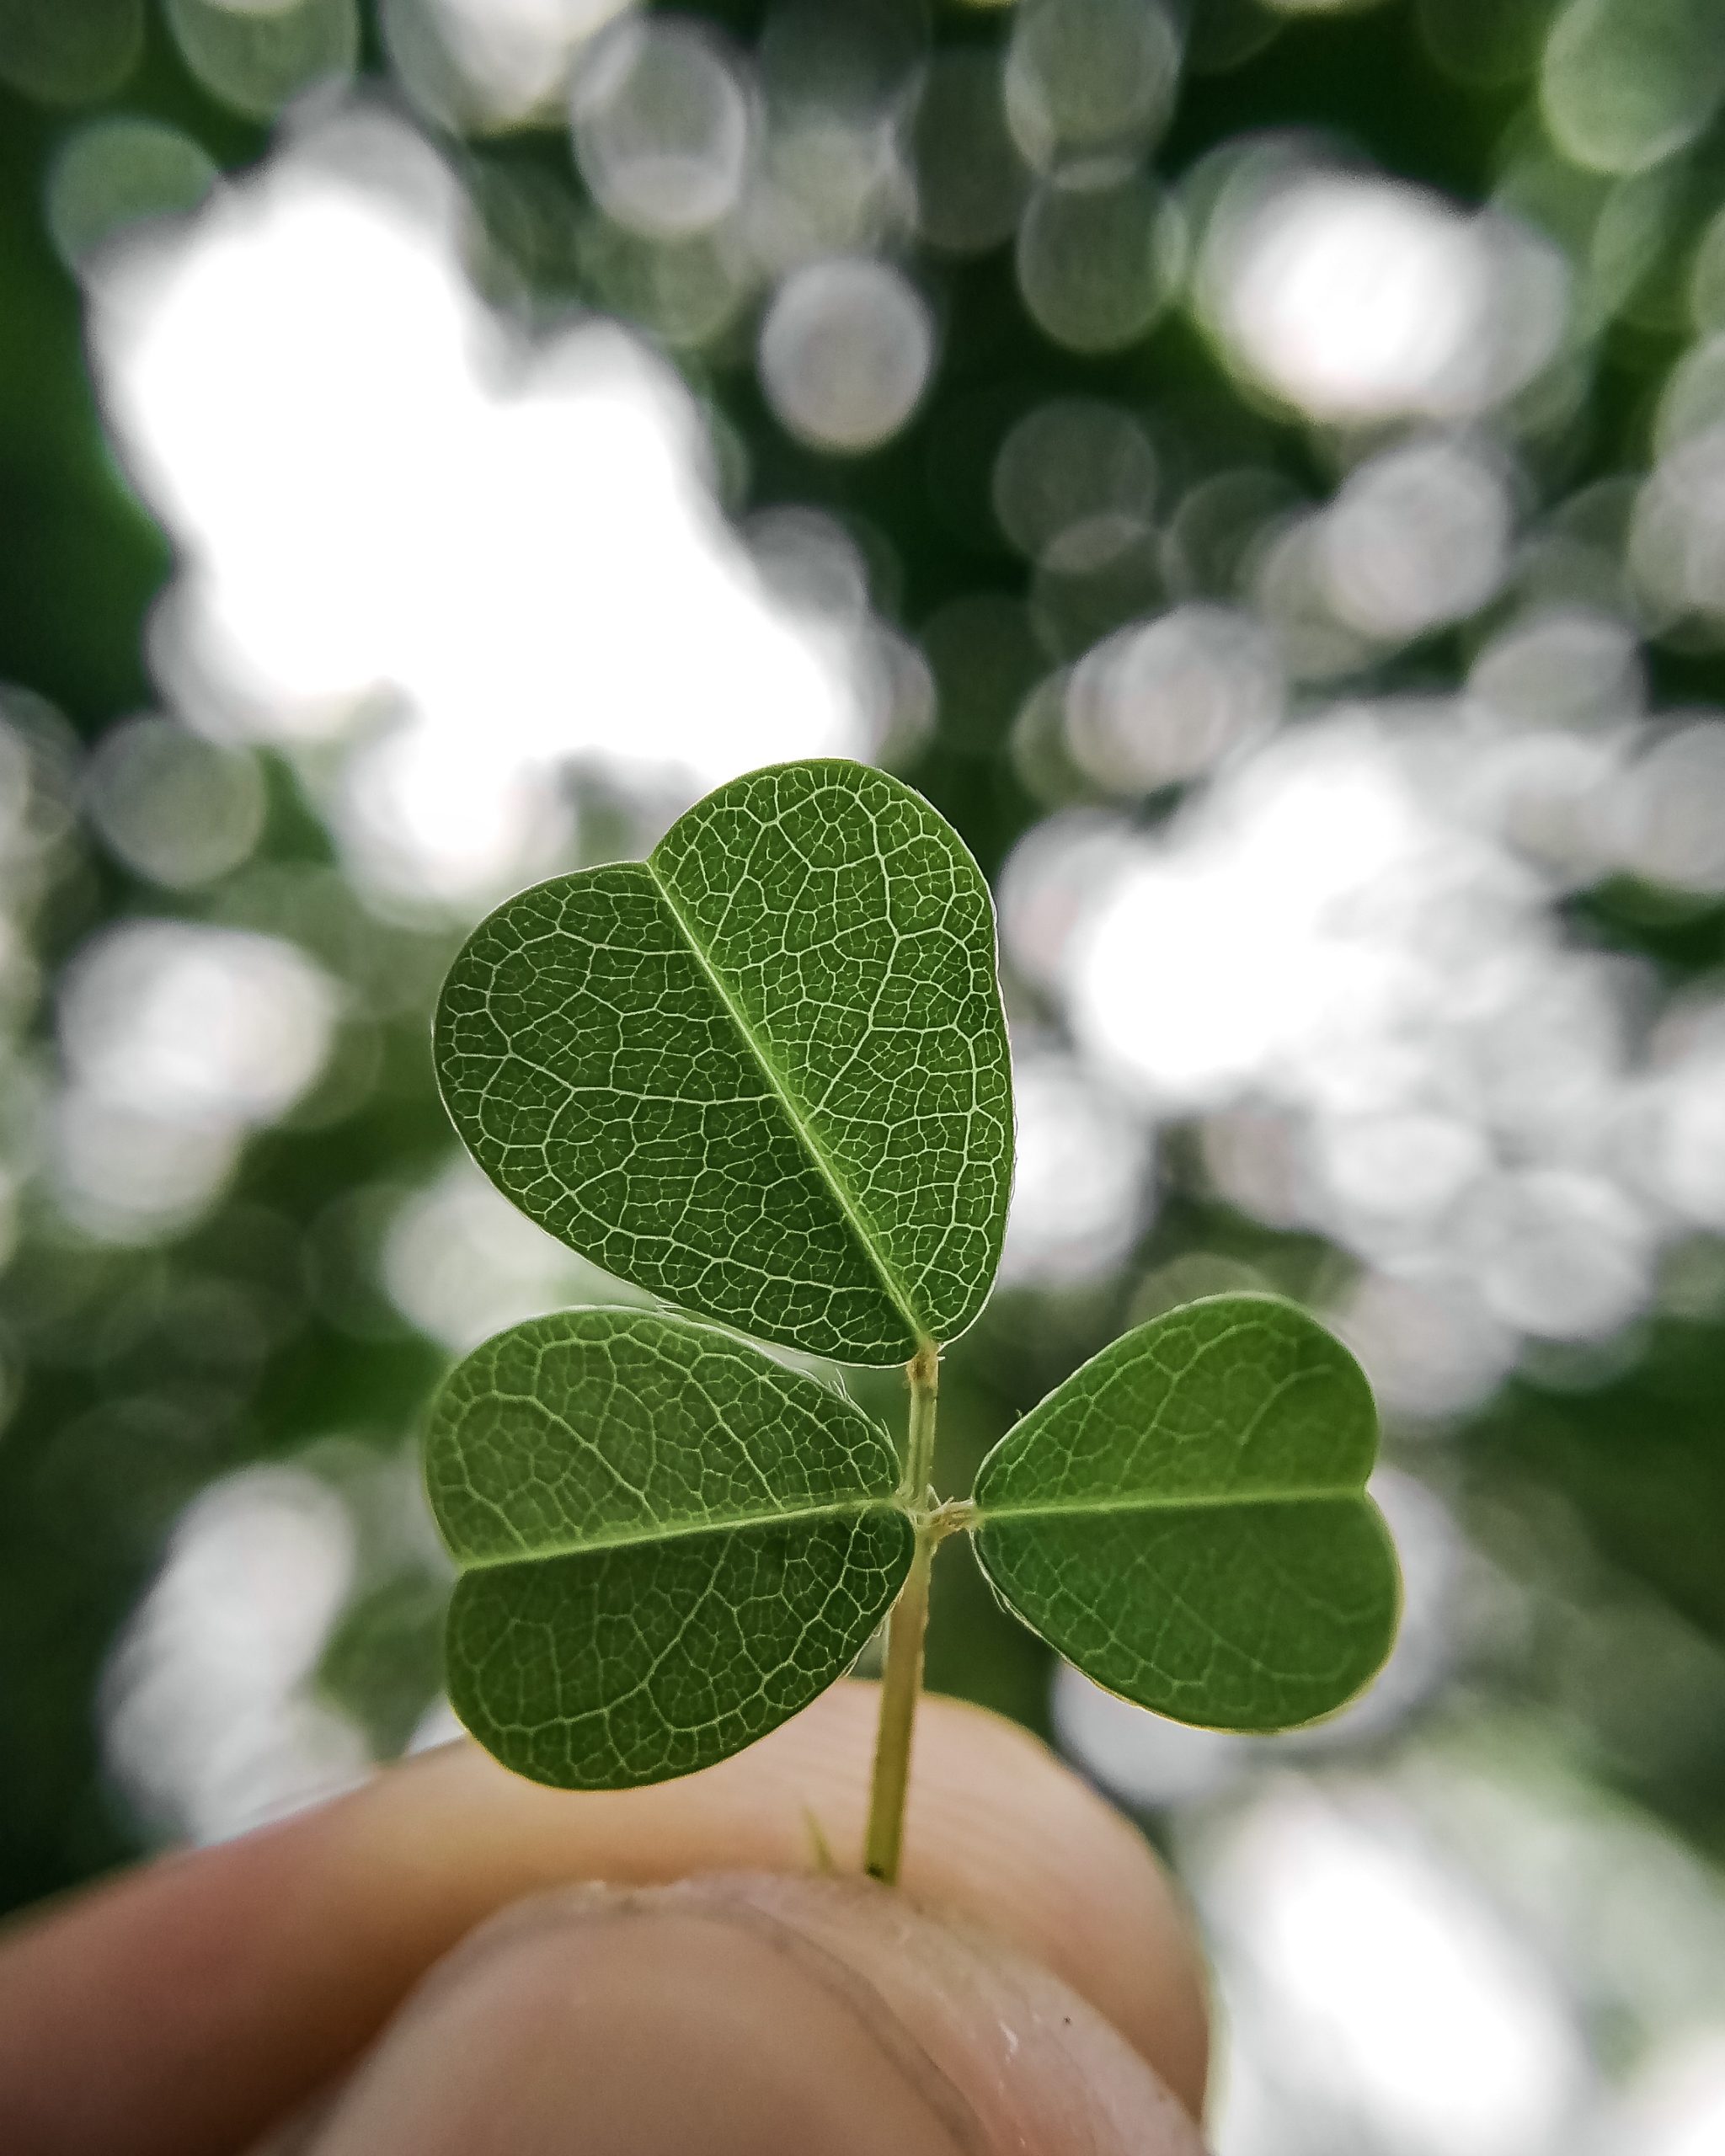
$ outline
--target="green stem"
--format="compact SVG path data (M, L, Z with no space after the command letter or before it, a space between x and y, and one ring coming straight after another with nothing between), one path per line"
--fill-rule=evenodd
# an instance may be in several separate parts
M900 1867L916 1707L921 1679L931 1563L942 1530L931 1508L931 1481L937 1422L937 1351L932 1344L921 1348L908 1366L911 1398L905 1490L912 1508L916 1541L911 1566L889 1622L864 1866L868 1875L889 1885L896 1881Z

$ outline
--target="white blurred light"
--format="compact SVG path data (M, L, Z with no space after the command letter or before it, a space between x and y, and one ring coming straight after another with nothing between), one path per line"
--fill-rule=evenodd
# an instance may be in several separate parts
M1689 442L1717 430L1725 420L1725 336L1710 334L1698 340L1671 371L1660 393L1654 425L1654 446L1660 455L1669 454Z
M855 115L817 105L775 113L763 173L751 189L742 218L750 250L762 270L772 278L825 257L869 254L910 222L915 205L900 131L892 120L871 112Z
M404 1752L409 1756L449 1743L465 1740L466 1732L446 1698L441 1697L434 1700L422 1716L409 1738Z
M1397 181L1301 167L1274 155L1246 160L1223 189L1205 232L1199 286L1204 312L1241 366L1269 388L1321 420L1362 421L1411 414L1441 417L1478 412L1514 392L1550 356L1563 325L1566 276L1555 249L1494 213L1467 214L1433 193Z
M1558 729L1589 724L1591 714L1559 705L1548 704L1549 730L1524 732L1519 740L1501 731L1502 712L1490 712L1490 722L1498 736L1490 752L1479 760L1473 791L1480 825L1494 830L1516 855L1537 868L1551 889L1578 889L1598 881L1615 867L1610 833L1614 797L1627 759L1631 737L1626 725L1580 733ZM1510 721L1512 725L1533 723L1526 716ZM1610 692L1609 680L1596 684L1602 694Z
M1058 568L1076 568L1105 558L1146 530L1156 487L1156 462L1148 436L1136 419L1118 407L1092 399L1056 398L1038 405L1014 424L1001 447L993 469L991 491L995 511L1007 535L1026 557Z
M1478 1126L1457 1115L1414 1107L1339 1114L1323 1123L1316 1139L1316 1163L1324 1184L1343 1210L1366 1232L1375 1218L1391 1230L1440 1219L1490 1166L1490 1149Z
M921 647L884 624L878 624L866 639L857 664L860 698L874 746L874 760L891 769L914 758L927 744L934 727L938 694L932 668Z
M1215 471L1187 488L1168 519L1162 545L1162 566L1172 593L1179 597L1226 596L1238 589L1243 568L1272 528L1297 507L1302 497L1287 478L1261 466L1239 465Z
M122 922L86 945L68 968L61 994L60 1028L64 1054L77 1086L120 1107L168 1118L244 1125L267 1123L292 1104L316 1077L327 1055L336 1013L334 990L325 975L296 947L276 938L177 921Z
M1134 1705L1092 1683L1071 1665L1058 1660L1051 1679L1050 1721L1059 1749L1122 1802L1145 1810L1201 1801L1251 1772L1264 1741L1178 1724Z
M1146 853L1090 921L1067 979L1079 1038L1135 1079L1153 1100L1191 1109L1218 1102L1317 1045L1340 1018L1412 991L1398 964L1393 923L1373 923L1358 899L1417 854L1422 811L1391 758L1374 754L1365 729L1345 726L1304 734L1258 758L1185 830L1187 841Z
M788 277L773 296L761 327L759 355L762 383L773 409L789 431L817 448L841 453L860 453L879 446L904 427L921 398L932 371L935 347L933 320L927 303L903 273L886 263L863 258L841 258L810 264Z
M266 804L264 782L249 752L212 744L167 718L145 716L110 729L96 744L85 781L91 817L111 851L136 872L171 888L195 887L226 874L250 854L263 830Z
M768 602L698 477L705 452L696 409L671 374L615 327L590 323L528 347L479 303L460 264L460 197L445 168L398 123L360 113L293 145L194 223L182 242L131 256L101 282L92 328L108 409L145 494L171 528L187 563L154 627L152 659L201 726L299 744L342 734L361 708L393 707L407 735L351 771L322 750L307 765L367 873L464 909L518 882L538 861L543 819L520 805L564 758L598 755L622 775L676 776L691 794L750 766L798 755L867 753L858 654L819 648Z
M328 1052L337 1015L336 991L326 976L294 946L271 937L175 921L123 922L87 944L69 965L61 989L58 1029L69 1082L54 1105L54 1148L61 1203L88 1232L115 1241L146 1241L183 1225L214 1198L231 1173L245 1134L288 1109L318 1075Z
M1554 21L1546 40L1540 78L1540 109L1550 135L1567 159L1589 170L1616 174L1644 172L1684 147L1705 129L1725 92L1725 39L1711 0L1568 0Z
M1669 2039L1637 2073L1625 2098L1615 2109L1599 2143L1600 2156L1715 2156L1725 2144L1725 2027L1693 2031Z
M733 63L702 24L660 16L646 21L633 17L615 25L583 56L571 89L571 115L578 163L597 201L617 222L649 236L673 238L709 229L736 207L742 197L753 151L750 99Z
M1725 1003L1708 997L1673 1010L1656 1033L1653 1044L1653 1064L1641 1106L1642 1174L1649 1193L1682 1218L1725 1233Z
M1219 2145L1226 2156L1268 2156L1282 2146L1285 2106L1327 2118L1334 2145L1384 2147L1405 2156L1554 2156L1570 2142L1591 2089L1584 2044L1550 1974L1466 1875L1434 1853L1410 1820L1383 1797L1341 1805L1290 1785L1258 1800L1207 1850L1198 1886L1201 1908L1223 1934L1224 1992L1236 2052L1220 2111Z
M563 1307L589 1301L614 1304L640 1299L637 1293L579 1257L519 1212L465 1156L405 1203L390 1226L382 1253L383 1284L395 1305L420 1330L457 1354L465 1353L505 1326Z
M1696 616L1716 624L1725 617L1725 424L1680 440L1656 464L1637 492L1631 528L1628 562L1636 588L1657 620L1663 622Z
M1119 1267L1148 1221L1152 1145L1146 1123L1070 1058L1041 1049L1014 1054L1014 1093L1017 1129L1014 1187L999 1278L1002 1285L1064 1283L1104 1275Z
M1044 171L1071 158L1138 148L1160 131L1172 107L1180 58L1180 35L1158 0L1024 0L1016 16L1005 72L1005 105L1013 136L1026 157Z
M1457 443L1438 440L1405 445L1371 460L1351 474L1323 520L1323 545L1331 602L1341 621L1377 639L1406 639L1477 611L1495 592L1508 567L1511 510L1501 473L1493 463Z
M1274 648L1261 625L1249 615L1230 608L1192 602L1146 625L1122 631L1092 650L1072 672L1065 700L1069 744L1075 762L1102 786L1120 792L1146 792L1194 778L1231 752L1271 732L1280 717L1284 686Z
M1477 1190L1457 1230L1460 1244L1473 1258L1472 1272L1488 1307L1505 1322L1535 1337L1578 1340L1609 1334L1640 1313L1651 1297L1653 1241L1651 1225L1642 1210L1616 1185L1600 1177L1559 1170L1532 1170L1501 1175Z
M1119 351L1145 334L1167 300L1183 238L1176 215L1148 179L1135 168L1103 161L1084 163L1054 174L1035 191L1020 225L1015 255L1018 281L1027 310L1052 339L1082 354Z
M1637 585L1658 616L1700 616L1717 623L1725 614L1725 336L1711 334L1701 339L1672 371L1659 399L1654 432L1657 460L1636 500L1630 536L1630 562Z
M235 0L166 0L164 13L186 66L204 87L222 102L254 120L270 120L294 98L350 78L357 63L361 37L356 0L273 0L273 5L235 3Z
M75 825L80 743L67 721L51 703L31 691L0 683L0 894L14 900L30 892L35 876Z
M494 124L519 120L545 109L562 89L572 62L587 40L632 4L632 0L405 0L428 16L448 61L459 74L463 104L471 100L483 120ZM405 9L400 5L386 6L386 34L396 27ZM398 29L391 48L399 49Z
M49 231L63 263L80 275L114 239L143 221L186 214L203 201L219 183L218 169L202 147L184 131L159 120L112 114L92 121L67 136L56 151L47 179L44 208Z
M1087 808L1062 811L1032 826L1009 854L998 879L997 894L1004 950L1013 968L1033 985L1047 991L1066 981L1077 938L1119 878L1135 870L1142 857L1131 830L1116 815Z
M409 723L355 748L341 766L336 784L322 787L325 815L349 865L366 885L378 891L411 894L425 888L428 857L435 863L436 886L451 894L491 893L552 872L563 863L572 831L571 803L565 790L530 767L499 768L494 745L479 738L451 735Z
M1305 1224L1313 1211L1312 1171L1306 1157L1310 1137L1300 1113L1248 1095L1242 1102L1204 1114L1199 1126L1199 1156L1207 1184L1215 1194L1239 1210L1271 1226L1290 1228Z
M1642 2156L1658 2143L1617 2139L1611 2128L1646 2119L1636 2099L1668 2089L1725 2025L1725 1881L1716 1865L1658 1816L1589 1774L1570 1746L1503 1717L1489 1746L1439 1742L1399 1762L1397 1783L1434 1837L1462 1860L1527 1945L1537 1952L1589 2027L1621 2032L1607 2056L1628 2084L1627 2118L1599 2092L1590 2108L1589 2132L1559 2144L1594 2156ZM1576 1679L1589 1688L1603 1680L1627 1705L1627 1689L1658 1692L1665 1713L1693 1716L1701 1729L1712 1726L1721 1678L1717 1652L1688 1628L1584 1572L1558 1605ZM1493 1625L1540 1621L1506 1581L1480 1580Z
M1710 713L1664 732L1631 765L1609 807L1607 827L1618 866L1650 883L1708 895L1725 892L1725 720Z
M32 760L24 739L0 717L0 861L8 866L28 850L29 815L34 792Z
M1284 668L1292 680L1322 683L1340 678L1367 666L1381 648L1360 629L1342 621L1336 610L1324 513L1298 511L1268 525L1246 553L1242 567L1250 600L1274 635Z
M1001 61L996 52L986 47L968 45L940 51L930 61L918 101L912 129L919 228L926 242L959 255L983 252L1007 239L1015 229L1028 185L1028 173L1007 127L1002 102Z
M269 1466L248 1468L206 1489L178 1522L160 1574L121 1635L104 1681L104 1750L109 1770L150 1828L164 1836L216 1840L354 1783L371 1765L368 1745L349 1718L310 1695L306 1687L349 1591L355 1569L355 1535L344 1507L327 1484L296 1469Z
M776 598L794 612L822 619L857 624L866 618L869 594L868 565L854 538L833 516L807 507L776 507L755 513L744 526L744 536L754 563Z
M238 1162L242 1133L224 1121L190 1121L136 1110L100 1094L74 1086L63 1092L53 1104L51 1142L57 1200L66 1215L96 1240L120 1244L149 1243L195 1220L226 1186Z
M1142 835L1099 817L1052 819L1019 846L1002 878L1002 937L1012 963L1057 995L1078 1049L1159 1119L1201 1116L1204 1159L1220 1195L1278 1226L1316 1229L1356 1255L1368 1269L1347 1320L1397 1412L1439 1418L1478 1403L1514 1364L1523 1337L1581 1341L1617 1333L1648 1306L1661 1245L1685 1223L1710 1221L1725 1145L1707 1102L1712 1052L1672 1047L1657 1071L1646 1070L1632 1022L1653 985L1643 968L1567 942L1551 905L1585 873L1560 845L1559 796L1576 833L1596 832L1622 792L1615 733L1536 734L1468 698L1343 711L1306 722L1228 764L1173 819ZM1529 772L1530 753L1551 748L1580 759L1577 771Z
M1588 609L1563 606L1539 611L1498 632L1482 648L1468 674L1468 691L1495 717L1532 728L1596 728L1635 717L1642 707L1644 685L1638 640L1626 623Z
M1415 1422L1441 1422L1484 1406L1515 1366L1520 1342L1516 1331L1488 1308L1474 1284L1451 1276L1431 1277L1431 1267L1401 1274L1367 1272L1354 1284L1333 1315L1338 1331L1358 1356L1386 1414Z
M816 510L786 507L760 511L746 520L743 533L752 558L774 600L819 653L830 653L833 667L851 674L878 760L890 765L914 753L932 728L936 690L928 663L917 646L870 614L869 569L857 541L837 520Z

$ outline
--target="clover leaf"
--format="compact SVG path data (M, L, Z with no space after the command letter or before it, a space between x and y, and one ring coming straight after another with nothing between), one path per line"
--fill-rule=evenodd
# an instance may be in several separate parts
M1000 1257L1012 1161L1011 1076L987 888L955 833L909 787L867 767L830 760L775 766L718 788L676 824L649 858L552 879L507 901L467 942L444 985L434 1044L445 1102L476 1160L522 1210L603 1267L712 1323L648 1310L569 1310L499 1334L454 1370L435 1402L426 1454L432 1508L460 1570L447 1633L450 1697L462 1721L509 1767L560 1787L623 1787L697 1770L763 1736L841 1675L889 1612L866 1865L884 1880L896 1876L932 1556L947 1535L970 1529L985 1571L1007 1608L1097 1682L1178 1721L1238 1730L1283 1729L1332 1711L1367 1683L1391 1645L1400 1598L1393 1547L1365 1489L1378 1438L1370 1390L1348 1353L1304 1310L1273 1297L1220 1296L1172 1313L1115 1341L1033 1408L984 1462L973 1500L940 1503L931 1489L940 1350L985 1304ZM835 1386L775 1360L757 1340L857 1364L906 1363L911 1408L905 1450Z
M852 1364L892 1364L962 1332L985 1302L1000 1255L1012 1171L1011 1078L987 886L955 834L921 797L885 774L835 760L778 766L723 786L676 823L644 862L612 864L548 881L512 899L483 922L451 968L436 1014L436 1070L451 1119L482 1167L525 1213L604 1268L681 1306L759 1337Z
M686 1773L743 1748L808 1703L850 1665L894 1600L911 1561L915 1530L897 1500L900 1466L892 1438L841 1395L712 1328L640 1310L582 1310L530 1321L493 1338L458 1367L437 1398L426 1451L427 1477L435 1516L462 1571L451 1610L447 1655L451 1700L462 1720L504 1763L538 1780L569 1787L624 1786Z
M1364 1490L1378 1447L1375 1406L1359 1367L1332 1337L1297 1306L1269 1297L1236 1294L1204 1299L1139 1327L1104 1349L1030 1412L985 1460L975 1485L977 1555L1006 1605L1091 1678L1124 1696L1179 1721L1242 1731L1294 1726L1329 1712L1360 1688L1388 1654L1399 1608L1398 1574L1386 1524Z

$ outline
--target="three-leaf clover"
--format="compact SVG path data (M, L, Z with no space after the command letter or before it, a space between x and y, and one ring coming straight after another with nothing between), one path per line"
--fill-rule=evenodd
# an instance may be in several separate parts
M1011 1070L987 886L953 831L915 792L873 769L817 760L758 771L718 789L676 824L648 859L565 875L517 894L482 923L451 968L436 1017L436 1069L452 1120L480 1165L523 1211L596 1263L681 1310L577 1310L518 1325L482 1346L446 1382L433 1412L426 1465L435 1514L461 1569L448 1622L449 1692L460 1718L509 1767L560 1787L618 1787L687 1773L730 1755L796 1712L842 1673L890 1612L868 1865L895 1875L931 1559L944 1536L965 1529L1001 1602L1097 1683L1180 1721L1261 1732L1308 1722L1351 1698L1387 1654L1400 1601L1394 1550L1365 1486L1377 1448L1371 1393L1347 1351L1299 1307L1268 1296L1218 1296L1170 1313L1119 1338L1027 1414L983 1464L971 1500L942 1505L930 1490L938 1354L985 1304L1001 1252L1012 1167ZM756 1341L843 1363L909 1365L911 1412L905 1449L834 1384L775 1359Z

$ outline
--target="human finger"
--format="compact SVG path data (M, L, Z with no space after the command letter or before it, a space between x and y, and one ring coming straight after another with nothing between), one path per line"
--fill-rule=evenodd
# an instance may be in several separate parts
M430 1975L300 2148L300 2156L467 2156L494 2149L518 2156L561 2156L574 2132L589 2156L1202 2156L1195 2125L1140 2054L1065 1982L978 1928L927 1913L867 1880L742 1875L649 1889L585 1888L537 1897L492 1922Z
M589 1879L644 1886L716 1870L809 1871L826 1849L841 1868L855 1862L862 1836L877 1694L872 1684L844 1684L746 1753L685 1780L633 1791L568 1795L519 1780L465 1742L409 1761L337 1801L216 1849L160 1861L16 1929L0 1947L0 2125L7 2148L106 2156L225 2156L350 2062L374 2036L423 1972L491 1913L535 1890ZM1194 2112L1201 2100L1206 2049L1203 1986L1188 1927L1170 1886L1135 1832L1031 1737L981 1710L930 1698L919 1714L903 1885L910 1898L984 1924L1061 1976L1135 2046Z

